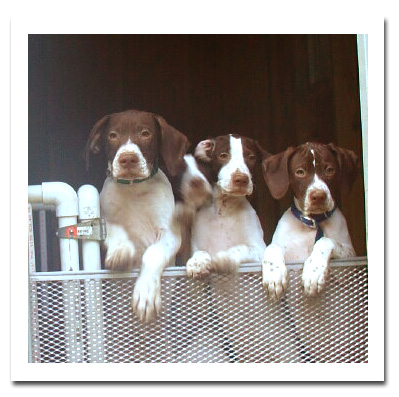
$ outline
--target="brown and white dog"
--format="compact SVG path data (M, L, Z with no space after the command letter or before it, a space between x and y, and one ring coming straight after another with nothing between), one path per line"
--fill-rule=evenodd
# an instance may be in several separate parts
M255 211L245 197L251 195L253 190L252 173L256 164L261 162L266 153L255 140L237 135L225 135L202 141L197 145L194 155L200 170L212 186L212 199L208 205L203 205L196 214L193 222L191 244L192 255L186 265L188 277L200 278L208 275L212 270L221 273L235 271L241 263L250 262L261 262L265 248L263 233L259 219Z
M263 284L271 299L279 299L288 286L286 262L297 262L304 261L302 280L305 295L314 296L323 289L328 271L329 258L345 258L355 256L346 221L338 206L340 197L349 193L358 171L358 159L354 152L329 144L307 143L296 147L290 147L285 151L267 158L263 163L263 172L265 180L274 199L281 199L291 187L294 195L294 201L291 207L285 211L276 228L271 244L266 248L262 264Z
M175 176L182 166L184 156L188 147L188 140L184 135L172 127L161 117L151 113L134 110L129 110L124 112L107 115L97 122L91 131L87 145L87 154L105 151L108 162L108 174L100 195L101 212L106 221L107 236L104 244L107 250L105 261L106 268L114 270L124 270L136 266L141 266L141 271L136 283L133 294L133 309L141 321L148 321L161 310L161 276L165 267L173 262L181 243L181 237L179 227L173 220L175 204L171 185L165 174L159 167L162 163L169 175Z

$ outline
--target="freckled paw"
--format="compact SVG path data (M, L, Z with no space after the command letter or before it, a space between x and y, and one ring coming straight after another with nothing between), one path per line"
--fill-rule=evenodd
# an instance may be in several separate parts
M157 280L145 280L139 278L136 283L133 294L132 304L133 310L136 314L140 321L144 323L151 321L154 317L160 313L162 307L160 282Z
M287 269L284 263L278 264L264 259L262 265L262 271L263 285L267 293L272 300L279 300L283 294L288 288L288 274Z
M302 275L302 284L304 291L305 295L312 297L320 293L324 288L327 277L328 272L328 268L327 263L316 261L309 257L305 262Z
M200 279L209 276L211 267L211 259L210 255L205 252L200 252L202 253L197 253L191 257L188 261L186 265L187 276L196 279Z

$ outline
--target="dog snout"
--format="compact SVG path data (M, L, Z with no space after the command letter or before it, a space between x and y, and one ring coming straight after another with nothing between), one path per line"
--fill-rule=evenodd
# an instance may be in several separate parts
M311 192L309 197L312 205L321 205L325 202L327 198L327 194L324 191L318 190Z
M249 184L249 178L247 174L241 173L235 172L232 177L232 182L235 187L240 188L246 188Z
M139 162L139 158L136 154L132 153L123 153L125 154L121 154L119 158L119 163L121 166L121 167L125 169L135 167Z

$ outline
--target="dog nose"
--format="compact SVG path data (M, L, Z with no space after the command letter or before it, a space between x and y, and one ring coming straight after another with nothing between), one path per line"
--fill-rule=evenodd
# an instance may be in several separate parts
M243 188L249 185L249 176L243 173L235 173L232 178L232 182L234 186Z
M119 158L119 164L124 168L128 168L137 165L139 161L139 159L137 155L133 153L124 153L126 154L121 154Z
M325 192L323 191L318 190L310 193L310 199L311 203L315 205L319 204L323 204L326 199L327 196Z

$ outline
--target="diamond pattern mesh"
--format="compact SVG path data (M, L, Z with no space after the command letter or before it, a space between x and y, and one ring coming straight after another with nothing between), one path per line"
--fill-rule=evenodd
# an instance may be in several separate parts
M216 275L205 281L196 281L166 270L162 282L162 297L163 307L161 315L151 323L146 325L139 323L131 309L131 298L136 276L118 277L104 274L81 277L66 276L57 280L43 280L39 278L31 278L30 286L32 362L110 362L114 363L145 362L352 362L367 362L367 322L368 316L367 265L351 266L331 266L326 290L317 298L305 298L300 284L302 268L289 266L290 289L281 301L272 303L263 291L261 271L244 271L234 275Z

